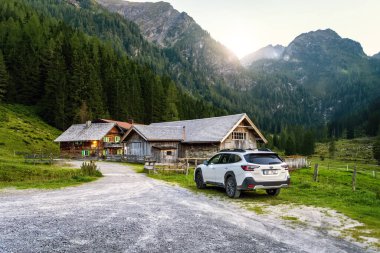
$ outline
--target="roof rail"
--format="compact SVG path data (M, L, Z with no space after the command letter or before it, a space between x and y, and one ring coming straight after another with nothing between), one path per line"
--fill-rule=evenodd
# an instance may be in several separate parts
M256 150L260 151L264 151L271 152L273 151L268 148L260 148Z
M234 152L245 152L245 150L243 149L224 149L219 151L220 152L229 152L227 151Z

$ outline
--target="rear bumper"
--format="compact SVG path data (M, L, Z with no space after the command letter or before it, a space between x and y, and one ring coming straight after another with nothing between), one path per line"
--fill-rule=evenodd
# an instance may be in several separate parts
M281 188L288 187L290 184L290 178L284 181L273 181L261 182L257 182L252 178L245 178L242 184L243 185L237 186L238 190L245 190L264 189L268 189Z

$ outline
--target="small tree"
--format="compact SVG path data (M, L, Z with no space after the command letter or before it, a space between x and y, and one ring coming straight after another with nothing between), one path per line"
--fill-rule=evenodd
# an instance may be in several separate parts
M296 152L296 148L294 139L290 136L289 135L286 141L285 151L285 155L294 155Z
M373 146L373 156L376 161L377 159L377 161L380 166L380 135L379 135L376 140Z

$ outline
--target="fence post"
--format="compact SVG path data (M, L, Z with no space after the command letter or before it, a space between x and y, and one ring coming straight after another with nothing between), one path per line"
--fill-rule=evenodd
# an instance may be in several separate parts
M188 159L186 159L186 177L188 175L189 165Z
M318 164L319 163L315 164L313 178L313 179L316 183L318 179Z
M354 167L352 179L352 190L355 191L356 189L356 176L357 172L356 165Z

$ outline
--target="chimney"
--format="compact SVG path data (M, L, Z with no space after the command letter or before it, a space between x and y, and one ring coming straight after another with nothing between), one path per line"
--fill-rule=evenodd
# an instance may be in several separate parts
M89 128L91 125L91 121L86 121L86 128Z
M130 119L129 118L128 123L133 124L134 124L134 120L132 119Z
M182 139L185 140L185 126L183 126L182 133Z

